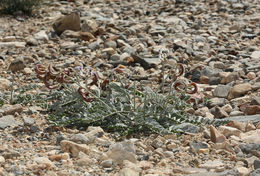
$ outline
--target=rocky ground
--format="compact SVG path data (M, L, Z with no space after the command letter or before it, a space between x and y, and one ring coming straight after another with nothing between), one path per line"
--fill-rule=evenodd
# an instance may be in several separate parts
M183 78L197 83L199 90L197 97L206 97L211 101L208 105L190 110L190 113L203 117L214 118L226 118L233 121L224 126L217 127L209 126L199 128L190 124L182 124L180 128L186 133L182 135L168 135L164 136L152 135L147 137L133 138L120 142L113 139L110 134L106 133L99 127L90 127L85 131L63 128L54 128L49 126L46 114L42 113L41 108L37 106L13 105L6 103L0 108L0 175L46 175L50 176L81 175L87 176L100 175L136 176L140 175L149 176L180 175L215 175L219 176L234 175L260 175L260 70L260 4L258 0L214 0L204 1L200 0L150 1L85 0L81 1L62 1L44 2L35 17L15 16L4 16L0 18L0 89L2 95L10 95L10 89L14 75L14 87L34 83L44 85L36 77L33 68L38 63L45 65L51 63L57 67L80 67L84 70L91 68L103 75L108 71L118 67L128 74L137 76L140 84L157 86L153 82L154 78L161 72L161 61L158 56L160 49L165 48L169 50L168 58L170 63L174 60L185 65L186 72ZM47 91L44 86L37 91ZM63 20L58 18L67 15Z

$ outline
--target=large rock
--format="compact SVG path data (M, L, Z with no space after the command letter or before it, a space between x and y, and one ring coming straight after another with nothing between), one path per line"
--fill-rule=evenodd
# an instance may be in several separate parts
M252 89L252 87L250 83L242 83L244 84L240 84L236 85L233 87L232 88L230 91L229 96L228 94L228 99L231 99L239 97L245 94Z
M80 29L80 17L78 13L74 12L66 16L62 17L61 17L55 21L55 24L54 22L53 27L55 31L58 35L60 35L66 30L79 31Z

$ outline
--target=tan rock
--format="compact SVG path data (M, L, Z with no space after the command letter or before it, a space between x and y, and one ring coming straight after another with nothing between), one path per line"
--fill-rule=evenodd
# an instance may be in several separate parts
M135 154L134 145L131 141L124 141L122 142L111 145L109 151L105 153L101 159L101 161L108 160L108 159L112 159L113 161L114 162L121 165L125 159L126 160L136 163L137 162Z
M224 137L228 137L227 138L233 135L240 137L240 135L241 131L236 128L228 126L219 126L218 130L223 134L226 136Z
M221 72L219 73L219 77L220 77L222 78L220 83L222 84L226 84L236 80L239 78L238 72Z
M16 104L14 105L7 105L2 107L2 108L4 112L3 114L6 115L14 115L16 113L21 113L23 110L23 106L20 104Z
M231 105L229 104L227 104L223 106L222 109L226 112L228 113L232 112L232 108L233 109Z
M253 125L252 121L248 121L250 122L247 122L245 130L247 132L253 130L257 129L256 128L254 124Z
M0 165L3 165L5 162L5 158L2 156L0 156Z
M222 161L218 160L208 160L210 161L206 161L204 164L200 164L199 167L200 168L211 169L215 169L221 167L225 166L224 165L224 163Z
M210 137L212 142L217 143L221 143L225 141L226 139L226 137L222 134L214 127L211 125L210 126Z
M228 123L227 126L230 126L238 129L244 132L246 131L246 129L247 123L245 122L232 121Z
M97 21L91 20L85 20L82 25L81 30L84 32L89 32L93 34L94 33L98 30L98 26L96 22Z
M11 83L8 79L0 78L0 89L1 91L8 90L10 88L11 84Z
M245 133L241 133L241 140L248 143L260 143L260 136L259 138L260 134L260 129L255 129L257 130L247 132Z
M26 46L26 42L0 42L0 47L15 48L24 48Z
M253 72L249 72L247 75L248 79L252 80L256 78L256 74Z
M34 163L35 161L36 163L41 165L41 164L46 166L48 168L54 167L54 166L53 162L48 159L49 158L43 157L37 157L33 159Z
M132 169L128 168L124 168L118 172L115 176L139 176L139 172L136 171Z
M79 152L82 152L86 154L89 154L91 150L90 149L87 145L83 144L78 144L71 141L66 140L62 140L60 143L61 147L61 149L63 152L67 152L72 154L73 157L77 157L79 154Z
M87 32L75 31L67 30L62 33L62 37L69 38L77 38L82 40L89 41L95 39L95 38L91 33Z
M229 93L228 98L229 99L231 99L239 97L245 94L252 89L251 84L249 83L245 83L236 85L234 87L233 86Z
M61 17L54 22L53 27L55 31L58 35L60 35L66 30L79 31L80 29L80 17L78 13L74 12L70 14L65 16Z
M248 168L244 167L239 167L235 170L237 170L240 176L249 176L250 172L250 170Z
M24 69L25 67L24 61L20 59L17 59L13 60L9 66L8 70L9 70L13 73L19 72L20 71Z

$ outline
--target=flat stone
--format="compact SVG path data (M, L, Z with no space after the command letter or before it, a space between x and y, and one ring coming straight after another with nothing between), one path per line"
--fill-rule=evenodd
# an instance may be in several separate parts
M226 85L219 85L214 89L213 93L213 96L223 98L227 98L228 95L230 90L231 90L231 87Z
M67 152L72 154L73 157L77 157L79 154L79 152L84 152L82 153L88 154L92 151L90 149L87 145L83 144L78 144L71 141L66 140L62 140L60 143L61 147L61 149L63 152Z
M235 169L238 171L238 172L240 176L248 176L250 174L250 170L248 168L244 167L239 167Z
M24 48L26 46L26 42L0 42L0 47L15 48Z
M33 118L27 117L23 117L24 124L27 125L32 125L36 122L35 121Z
M13 115L6 115L8 116L4 116L0 118L0 128L3 129L10 126L15 125L16 120L15 120Z
M21 113L23 110L23 106L20 104L16 104L14 105L7 105L2 107L3 112L4 110L3 114L6 115L14 115L16 113Z
M221 167L225 166L224 165L224 164L222 161L218 160L212 160L214 161L210 160L208 162L207 160L204 164L200 164L199 166L200 168L211 169L215 169Z
M226 104L225 101L226 101L225 98L219 98L216 97L209 99L209 106L212 107L216 106L220 106L220 107Z
M197 126L190 123L181 123L183 124L176 125L174 128L174 129L179 130L184 132L193 133L198 133L200 132L200 128Z
M228 98L229 99L231 99L239 97L245 94L252 89L252 87L250 83L245 83L236 85L234 87L233 86L229 93Z
M241 131L236 128L227 126L219 126L218 130L223 134L226 136L224 137L228 137L227 138L233 135L240 137Z
M252 53L250 57L253 59L260 59L260 51L256 51L252 52Z
M139 172L136 171L130 168L123 168L123 169L119 171L120 172L115 175L116 176L139 176Z
M108 152L107 151L101 160L102 161L110 159L114 160L112 161L118 164L122 164L124 160L127 160L132 162L135 163L137 162L135 154L134 144L130 141L124 141L119 143L113 144L111 145Z
M254 164L254 169L257 170L255 169L260 169L260 160L255 160L253 166Z
M259 139L260 133L260 129L255 129L257 130L247 132L245 133L241 133L241 140L248 143L260 143L260 137Z

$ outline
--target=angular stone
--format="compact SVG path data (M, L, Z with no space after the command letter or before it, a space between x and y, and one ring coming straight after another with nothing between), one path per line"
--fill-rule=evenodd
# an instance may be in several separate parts
M207 163L201 164L200 163L199 168L211 169L215 169L221 167L225 166L224 165L224 164L222 161L218 160L212 160L214 161L210 160L208 161L205 162Z
M1 47L14 48L24 48L26 46L26 42L0 42L0 49Z
M260 133L260 129L255 129L257 130L247 132L245 133L241 133L241 140L248 143L260 143L260 137L259 139Z
M229 99L231 99L239 97L245 94L252 89L252 87L250 83L245 83L236 85L234 87L233 86L229 93L228 98Z
M223 118L228 117L228 115L221 107L217 106L213 108L212 107L211 112L214 116L214 118Z
M212 142L217 143L221 143L225 141L226 139L226 137L222 134L214 127L211 125L210 126L210 137Z
M48 159L49 158L43 157L37 157L32 159L34 160L33 161L37 163L38 164L42 164L46 166L46 168L50 168L55 166L54 165L53 162Z
M246 131L246 129L247 123L245 122L232 121L227 124L227 125L238 129L244 132Z
M209 101L209 106L212 107L216 106L220 106L220 107L226 104L225 101L227 101L223 98L219 98L215 97L213 99L212 97Z
M24 125L33 125L35 122L36 121L32 118L28 117L23 117Z
M233 109L231 105L229 104L227 104L222 107L222 108L225 112L229 113L232 112Z
M228 137L227 138L233 135L240 137L240 135L241 131L236 128L228 126L219 126L218 130L224 135L226 136L224 137Z
M14 115L16 113L21 113L23 110L23 108L21 104L16 104L14 105L7 105L2 107L3 111L4 111L3 114L6 115Z
M112 167L113 163L113 160L111 159L107 159L109 160L105 160L100 163L101 166L105 168L107 168Z
M70 30L66 30L62 33L61 37L66 38L76 38L86 41L90 41L96 38L90 33L88 32L74 31Z
M119 171L120 172L115 175L116 176L139 176L139 172L136 171L132 169L128 168L123 168L123 169Z
M213 96L223 98L227 98L228 95L230 90L231 90L231 87L226 85L219 85L214 89L213 93Z
M95 20L84 20L84 21L81 27L81 31L85 32L89 32L93 34L94 33L98 30L98 26Z
M0 128L3 129L10 126L15 124L15 120L13 116L11 115L6 115L8 116L4 116L0 118Z
M105 153L106 154L102 157L101 161L108 160L108 159L112 159L113 161L114 162L118 164L122 164L124 160L128 160L134 163L136 163L137 162L135 154L134 144L130 141L125 141L111 145L109 151Z
M219 76L221 79L220 83L222 84L226 84L236 80L240 77L239 76L238 72L221 72L220 71Z
M248 176L250 174L250 170L248 168L244 167L239 167L235 169L238 171L238 172L240 176Z
M197 126L190 123L181 123L183 124L176 125L174 128L174 129L179 130L184 132L193 133L198 133L200 132L200 128Z
M256 51L252 52L252 53L250 57L253 59L260 59L260 51Z
M47 41L49 40L49 38L45 31L43 30L39 31L38 33L34 34L34 38L38 40L42 40Z
M80 29L80 17L78 13L74 12L70 14L65 16L61 17L54 22L53 27L55 31L58 35L60 35L66 30L79 31Z
M20 59L16 59L12 61L9 66L8 70L9 70L14 73L18 72L24 69L25 67L24 61Z
M255 160L253 166L254 164L254 169L257 170L255 169L260 169L260 160Z
M82 153L88 154L92 151L90 149L87 145L83 144L78 144L71 141L66 140L62 140L60 143L61 147L61 149L63 152L67 152L72 154L73 157L77 157L79 154L79 152L84 152Z

